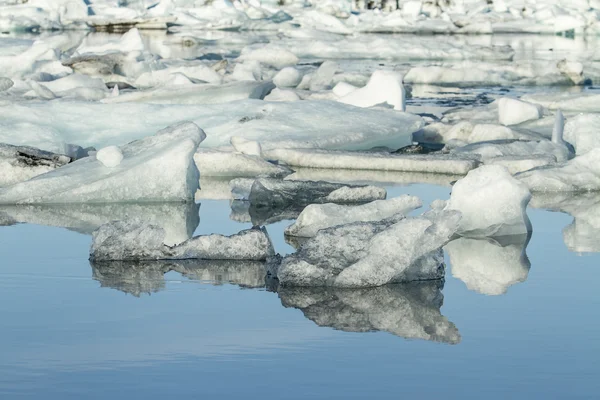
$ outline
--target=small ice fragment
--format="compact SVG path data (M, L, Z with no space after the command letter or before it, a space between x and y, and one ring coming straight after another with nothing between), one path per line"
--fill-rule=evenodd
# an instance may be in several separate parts
M123 159L123 154L121 150L118 146L107 146L97 151L96 155L96 159L101 162L104 166L109 168L113 168L119 165Z
M300 83L302 79L302 75L296 68L292 67L285 67L276 74L273 78L273 82L277 87L281 88L296 87Z
M504 97L499 100L498 102L499 122L504 125L516 125L526 121L539 119L543 116L543 111L541 106L535 104L529 103L515 99Z
M402 81L402 75L396 72L378 70L373 73L366 86L351 92L345 96L339 99L340 102L353 105L360 107L370 107L385 103L390 104L395 110L406 111L405 96L405 90Z

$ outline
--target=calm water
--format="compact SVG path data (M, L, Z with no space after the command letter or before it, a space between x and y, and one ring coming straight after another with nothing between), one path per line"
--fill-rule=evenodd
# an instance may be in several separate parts
M596 321L600 302L596 287L600 274L598 254L578 254L568 250L561 231L574 220L567 214L529 209L534 231L521 261L507 257L505 262L482 263L491 248L481 245L459 258L462 266L474 260L477 276L468 278L472 291L456 276L450 263L443 291L443 306L432 285L339 293L275 293L268 291L252 265L240 269L189 265L163 275L160 264L133 269L115 267L111 269L93 268L87 260L91 236L58 227L23 224L0 227L0 317L3 323L0 332L0 393L3 398L117 398L264 398L396 398L404 396L462 398L597 398L600 324ZM195 234L214 232L233 233L251 224L231 221L229 201L205 200L199 208L200 221ZM527 281L508 286L505 294L490 295L479 293L497 290L503 284L484 277L495 267L499 273L518 263ZM419 184L387 188L391 196L409 192L427 201L448 196L449 187ZM294 250L282 240L285 221L267 226L278 251L284 253ZM41 218L42 210L19 213L22 219ZM43 223L65 224L66 218L46 218Z

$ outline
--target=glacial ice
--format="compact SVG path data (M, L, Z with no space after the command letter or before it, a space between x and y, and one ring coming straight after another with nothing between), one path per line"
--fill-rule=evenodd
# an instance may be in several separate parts
M102 163L105 167L109 168L113 168L119 165L123 159L123 154L121 150L118 146L109 146L101 149L97 151L96 156L95 154L97 160Z
M595 191L600 190L600 148L594 148L586 153L578 156L564 163L546 167L537 168L517 174L515 177L525 184L533 192L566 192Z
M194 157L195 162L202 176L221 177L246 177L253 178L261 176L266 177L284 177L292 172L289 168L269 162L258 156L229 151L206 148L199 148Z
M301 212L296 221L285 230L285 235L305 237L314 237L319 230L355 222L362 222L379 221L383 219L389 218L397 214L405 215L414 210L421 207L423 202L417 197L406 195L398 197L387 200L378 200L366 204L350 206L346 205L339 205L331 203L321 204L313 204L309 205Z
M600 147L600 136L598 133L600 129L600 116L596 114L580 114L569 119L564 128L564 139L574 146L577 156L582 155L596 148Z
M302 75L296 68L292 67L285 67L279 71L273 78L273 82L277 87L281 88L292 87L296 87L300 83L302 79Z
M539 119L543 116L543 109L538 105L533 104L521 101L513 98L503 97L498 102L499 118L499 122L504 125L517 125L523 122Z
M314 149L288 149L279 148L266 150L264 155L270 159L277 160L293 167L332 169L395 171L414 172L422 172L463 175L477 167L480 163L477 157L446 154L430 154L426 155L412 154L394 154L379 152L354 152Z
M479 239L461 237L451 241L444 248L448 254L453 276L463 281L469 289L487 295L500 295L505 293L509 287L517 283L524 282L527 278L531 264L526 254L526 248L529 241L530 235L507 236L500 238L477 238Z
M526 211L531 195L526 185L511 176L506 168L498 165L484 165L470 172L454 184L450 198L445 209L458 211L463 215L457 232L461 235L471 237L494 237L526 234L532 230Z
M213 260L246 260L263 261L274 254L273 247L265 229L255 228L241 231L235 235L225 236L216 234L196 236L172 247L165 244L165 231L158 226L136 221L115 221L104 225L93 233L89 259L96 261L168 260L200 259Z
M460 335L456 326L440 313L443 302L442 285L438 280L431 282L416 282L371 288L353 289L313 287L280 287L278 293L283 305L300 309L306 317L319 325L349 332L363 332L384 331L403 338L427 340L451 344L460 343Z
M340 98L340 102L353 105L360 107L370 107L383 104L390 104L395 110L406 111L405 95L405 90L402 81L402 75L395 72L377 70L373 73L366 86L355 90Z
M121 147L123 159L119 164L111 168L105 166L94 156L84 158L29 180L0 189L0 204L71 203L142 202L171 201L192 201L199 184L199 172L193 160L193 156L199 144L205 137L204 132L193 123L185 122L164 129L151 136L130 143Z
M43 151L32 147L24 146L14 146L0 143L0 187L22 182L65 165L71 162L71 157L59 154Z
M312 238L306 241L297 252L284 258L276 273L281 286L323 286L346 287L370 287L388 284L419 280L439 279L444 277L443 255L441 248L456 232L460 218L460 213L455 211L440 211L428 216L409 218L399 215L377 222L357 222L321 230Z

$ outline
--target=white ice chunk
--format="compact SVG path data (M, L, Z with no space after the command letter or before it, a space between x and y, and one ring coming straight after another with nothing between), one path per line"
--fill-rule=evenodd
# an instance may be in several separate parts
M199 148L194 157L197 166L202 176L219 177L256 177L260 176L277 177L282 177L290 174L291 170L289 168L269 162L257 156L223 150Z
M102 226L93 233L90 257L93 261L126 260L172 260L195 259L218 260L251 260L262 261L274 255L273 247L265 229L254 229L244 230L234 235L226 236L216 234L197 236L175 246L164 245L165 231L158 226L136 221L115 221Z
M400 216L377 222L359 222L326 229L319 231L316 236L307 240L296 253L285 257L277 272L277 276L282 286L325 286L348 287L370 287L402 282L443 278L444 274L442 247L456 231L460 217L460 212L442 211L429 217L407 218Z
M487 295L500 295L505 293L509 287L517 283L524 282L527 278L530 267L530 263L526 253L526 247L529 240L529 235L521 235L513 237L506 237L499 241L489 238L480 239L466 238L459 238L448 243L445 247L449 257L453 276L463 281L469 289Z
M240 137L235 136L231 138L231 145L240 153L253 156L261 157L262 153L261 146L259 142L250 140Z
M124 158L120 164L112 168L107 168L95 157L87 157L27 181L0 189L0 204L58 203L92 203L125 202L192 201L199 184L198 170L193 160L193 156L198 146L205 136L204 132L195 124L186 122L162 130L153 135L120 147Z
M460 223L459 234L472 237L487 237L525 234L531 231L531 224L527 216L526 207L532 197L526 185L511 176L506 168L498 165L484 165L468 173L466 177L456 182L452 191L446 210L459 210L463 216Z
M296 92L292 90L283 90L278 88L274 88L267 96L263 97L265 101L272 101L281 102L279 101L288 102L297 101L301 99Z
M532 192L564 192L593 191L600 190L600 148L594 148L586 153L577 157L565 163L555 166L538 168L515 175L520 180L527 185Z
M353 105L360 107L369 107L382 104L388 104L393 106L395 110L406 111L405 96L405 90L402 81L402 75L396 72L378 70L373 73L366 86L351 92L339 99L340 102Z
M404 195L399 197L387 200L378 200L367 204L351 206L345 205L339 205L330 203L324 204L312 204L306 207L301 213L295 222L285 230L285 235L304 237L312 237L316 235L319 230L354 222L358 222L379 221L397 214L405 215L423 205L419 198L412 196Z
M346 82L339 82L334 86L332 90L335 95L339 97L343 97L358 89L357 87Z
M516 125L527 121L539 119L542 117L543 111L541 106L511 98L503 97L498 102L499 122L504 125Z
M280 69L284 67L297 65L298 61L298 57L288 50L274 45L270 45L258 47L253 45L247 47L242 50L241 54L237 59L237 61L257 61L263 64L271 66Z
M571 79L574 84L577 85L583 84L585 80L583 73L584 73L584 67L582 63L578 62L574 62L565 60L558 61L557 67L561 72Z
M119 165L123 159L123 154L121 150L118 146L108 146L97 151L96 155L96 159L101 162L104 166L109 168L113 168Z
M573 145L578 156L586 153L596 148L600 147L600 115L596 114L581 114L569 119L564 128L564 139Z
M286 67L279 71L273 78L273 82L278 88L294 87L298 86L302 79L302 75L296 68L292 67Z
M331 89L332 85L331 85L333 78L335 74L339 68L339 66L336 62L328 60L322 63L316 71L312 74L310 83L309 88L312 91L326 90Z
M311 149L274 149L265 151L265 155L270 159L277 160L291 166L312 168L335 169L391 171L420 172L451 174L463 175L475 168L480 164L477 158L466 156L456 156L448 154L430 154L426 155L414 154L398 154L367 152L351 152Z
M3 77L0 77L0 92L2 92L6 91L12 87L13 87L14 83L11 79Z
M137 28L133 28L121 36L118 40L106 42L100 45L96 45L89 43L89 39L84 39L83 43L75 50L80 54L86 54L90 53L97 54L104 54L112 52L122 52L124 53L136 51L143 51L145 48L140 32Z

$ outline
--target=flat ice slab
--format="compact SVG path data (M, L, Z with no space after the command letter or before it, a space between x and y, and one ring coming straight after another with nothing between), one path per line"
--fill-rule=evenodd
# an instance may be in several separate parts
M430 154L426 155L414 154L399 154L364 152L354 152L312 149L275 149L265 151L265 156L292 166L311 168L334 169L395 171L414 172L422 172L463 175L481 164L476 157L445 154Z
M305 317L320 325L348 332L367 332L378 331L387 332L397 336L409 339L418 339L451 344L460 343L460 335L456 326L440 313L443 302L443 295L440 289L443 285L439 280L430 282L417 282L371 288L351 289L312 287L283 287L278 290L279 296L283 305L300 309Z
M276 274L281 286L373 287L387 284L421 280L439 279L444 276L443 254L441 248L457 230L461 213L441 211L425 217L405 218L401 215L377 222L357 222L322 230L303 244L297 252L284 258Z
M0 204L27 204L44 203L48 204L69 203L149 202L174 201L183 202L192 201L199 184L199 173L193 160L193 156L198 146L205 136L203 131L192 123L183 123L163 129L154 135L120 147L124 159L115 167L107 167L93 156L87 157L26 181L0 189Z
M199 148L194 157L197 166L202 176L219 177L256 177L260 176L267 177L283 177L292 173L292 170L284 166L269 162L258 156L231 151L207 148Z
M324 204L311 204L304 209L293 224L285 229L285 234L290 236L311 237L315 236L319 230L355 222L379 221L397 214L405 215L414 210L422 206L421 200L414 196L404 195L399 197L387 200L378 200L366 204L353 206L345 205L339 205L330 203Z
M256 228L242 231L234 235L226 236L215 234L194 237L184 242L174 246L165 246L165 231L160 227L141 222L117 221L104 225L94 232L89 258L95 261L114 260L118 261L137 260L170 260L193 259L224 260L248 260L263 261L274 254L273 246L265 230Z

